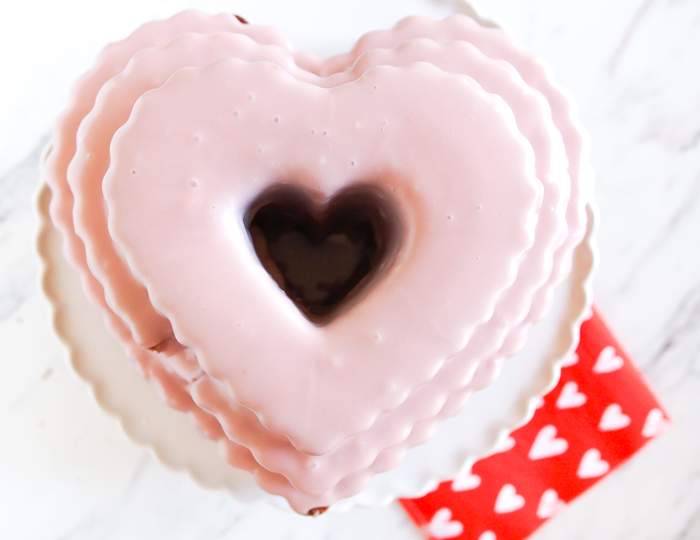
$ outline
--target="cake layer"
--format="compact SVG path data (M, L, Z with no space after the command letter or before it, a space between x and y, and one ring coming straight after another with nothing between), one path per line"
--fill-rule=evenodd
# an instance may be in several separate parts
M103 208L99 201L100 193L96 188L86 189L91 183L99 185L101 176L108 163L107 144L115 127L125 119L135 97L166 79L173 67L173 62L177 66L193 58L202 63L222 52L232 55L240 52L243 56L246 51L245 46L251 45L240 36L221 35L208 37L187 35L177 38L161 51L162 55L157 55L157 50L145 51L135 56L126 72L108 82L102 90L94 108L82 124L79 136L81 143L69 171L77 190L82 187L80 200L76 206L76 223L81 235L89 246L100 247L91 251L97 262L93 262L94 271L108 287L115 291L107 297L136 297L131 290L133 282L122 278L128 272L114 249L107 249L111 241L107 235L105 224L96 219L94 208ZM414 57L421 58L421 51L405 47L393 58L394 64L410 63ZM473 64L477 76L479 68L484 73L488 72L488 62L482 57L480 66L468 56L460 61L466 66ZM527 96L522 84L512 92L511 101L519 99L537 101L535 96ZM510 80L515 75L501 65L500 71L496 69L502 84L513 86ZM459 51L433 50L432 55L438 57L443 53L453 53L445 57L460 59ZM364 66L347 74L353 79L371 64L366 61ZM212 51L208 55L193 50ZM424 42L419 49L432 45ZM491 79L498 81L499 77L491 75ZM540 169L547 171L546 166L540 165ZM540 102L540 110L547 107ZM274 58L274 54L268 54L268 58ZM142 309L152 308L149 304ZM473 55L479 52L467 51ZM208 47L203 46L211 41Z
M192 413L209 437L221 440L227 457L235 465L251 470L264 488L287 497L298 512L356 493L375 473L396 465L409 447L426 440L440 420L458 411L471 390L484 385L496 372L502 358L514 353L522 344L528 326L544 314L551 292L567 271L572 249L582 236L581 210L589 195L587 171L581 174L581 140L565 99L535 58L513 46L506 35L491 29L484 30L465 18L453 18L439 23L413 18L392 30L366 35L352 54L322 62L303 57L305 69L297 67L288 43L272 30L242 24L233 17L219 16L209 28L203 15L191 12L163 23L151 23L153 42L143 29L105 53L106 58L77 90L88 103L102 84L106 83L78 134L79 145L69 175L75 195L75 225L88 248L87 262L67 212L73 201L65 186L63 168L80 115L86 113L83 102L59 124L48 169L55 202L52 212L67 241L69 257L81 271L88 293L103 309L112 328L144 372L176 408ZM204 66L222 57L270 62L305 85L321 88L350 87L352 82L373 76L379 66L404 66L424 61L445 72L469 75L478 81L477 89L501 96L515 115L512 136L525 135L535 152L534 171L544 189L532 240L525 243L511 276L492 292L482 315L445 341L466 344L458 354L443 352L432 366L420 363L424 373L401 387L401 398L381 403L355 427L344 426L335 433L321 428L329 438L305 445L303 429L289 442L291 416L277 423L260 410L268 404L240 397L248 388L234 388L239 378L218 371L195 340L178 329L182 318L166 308L140 284L150 282L146 271L135 280L108 234L101 202L101 182L109 164L109 147L113 133L126 121L136 100L147 91L160 87L171 75L186 67ZM209 37L187 34L168 41L183 33L185 27L200 33L230 32ZM205 411L215 412L231 440L224 436L218 422ZM569 183L562 144L562 134L569 163ZM124 62L142 48L125 70ZM489 60L482 53L511 63ZM200 407L191 402L190 388ZM475 46L454 40L474 41ZM251 38L236 34L245 31Z
M380 414L398 407L413 388L430 380L444 362L464 346L474 328L488 319L499 296L513 282L521 257L532 246L542 188L533 175L533 150L516 128L512 113L501 99L485 92L471 79L447 73L425 63L398 68L379 65L352 82L327 89L297 81L274 65L225 58L205 68L182 68L165 85L139 98L127 123L116 133L111 146L112 163L103 183L111 233L136 277L146 284L153 304L171 321L177 341L193 349L204 371L224 384L236 401L255 412L267 427L288 437L299 450L316 456L328 452L349 436L368 429ZM349 186L368 185L392 198L401 216L402 241L394 264L359 302L322 328L305 318L264 270L252 249L242 218L258 194L280 183L301 186L326 200ZM434 105L442 97L447 107Z
M182 36L163 49L160 61L154 51L146 51L134 57L127 72L106 83L91 114L84 121L80 132L82 141L71 167L74 185L86 187L93 180L99 179L108 162L105 142L120 120L124 119L135 96L166 79L174 60L179 66L195 54L188 51L203 49L216 54L222 51L232 55L238 52L237 45L241 37L220 35L208 38L192 36ZM473 58L480 54L467 44L457 44L448 49L425 43L414 43L412 47L404 46L389 59L377 54L379 62L368 59L355 69L342 75L343 82L358 75L374 63L406 64L426 56L451 60L455 65L476 76L488 74L494 88L500 81L502 89L515 88L508 99L520 107L521 125L536 124L538 118L546 118L546 104L537 102L537 95L513 84L512 79L517 76L505 66L493 68L485 58ZM94 271L113 292L108 297L136 297L131 291L131 283L123 278L127 271L115 251L106 248L110 242L103 222L96 222L93 208L102 206L98 203L99 192L93 188L93 192L83 189L80 196L83 201L76 206L76 218L77 226L88 245L99 246L99 250L92 250L98 262L93 264ZM553 158L549 145L539 142L537 161L540 175L547 176L553 166L549 163ZM551 182L547 197L548 209L558 200L561 209L562 196L556 190L561 183ZM539 121L541 136L549 144L556 135L555 130ZM204 64L211 57L198 53L197 60ZM560 175L564 153L553 153L555 157L560 157ZM222 49L220 45L228 40L230 47ZM204 47L208 39L213 42L208 47ZM546 219L540 216L540 227ZM330 78L336 84L339 77ZM110 273L105 274L102 268L107 268ZM152 308L150 304L142 309ZM531 102L528 111L528 98ZM526 103L519 104L518 99ZM458 48L467 50L451 50Z

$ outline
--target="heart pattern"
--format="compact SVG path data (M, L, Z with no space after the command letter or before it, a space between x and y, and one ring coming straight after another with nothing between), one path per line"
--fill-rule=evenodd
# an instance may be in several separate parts
M610 467L609 463L601 458L601 452L597 449L593 448L586 451L582 458L577 471L577 475L581 478L593 478L601 476L605 474L609 471Z
M525 504L525 499L517 493L515 487L511 484L505 484L501 489L498 494L494 508L494 511L499 514L514 512L522 508Z
M562 409L574 408L582 406L587 402L587 396L579 391L578 383L571 381L564 385L559 396L556 403L557 408Z
M595 364L593 369L595 373L610 373L619 369L624 365L623 359L617 355L615 348L612 346L608 346L601 351Z
M429 535L434 538L439 539L455 538L461 534L464 528L463 524L460 522L452 519L452 511L448 508L440 508L433 516L426 529Z
M515 446L516 442L512 436L508 436L508 437L504 439L502 443L498 445L494 451L494 453L502 453L506 452L510 450Z
M667 420L663 412L658 408L654 408L647 414L642 431L642 435L648 438L660 436L670 428L670 424Z
M256 411L268 429L286 436L303 452L321 456L374 421L381 411L394 410L410 390L429 380L445 357L464 339L464 330L475 326L503 284L504 272L522 253L530 238L506 239L497 247L491 234L488 250L498 248L499 257L454 258L455 249L478 252L486 240L449 205L456 200L498 208L499 227L526 229L539 196L534 178L518 172L527 157L510 133L513 127L499 122L496 102L476 111L471 105L478 89L425 63L398 69L380 66L349 83L325 89L293 80L272 65L247 63L227 58L203 68L177 71L166 84L140 98L128 122L116 133L111 146L111 166L103 180L112 236L161 313L177 324L178 342L196 345L198 361L208 375L228 386L239 404ZM300 187L316 189L324 199L381 170L392 170L376 180L388 186L408 232L424 222L420 249L406 240L391 271L373 285L372 293L321 332L311 332L291 309L277 287L250 257L246 238L235 222L251 204L251 196L273 186L279 170L304 170ZM514 153L507 173L460 151L474 144L499 141L499 152ZM413 99L404 87L436 100L454 93L443 115L438 108L411 116L411 127L403 124ZM397 160L409 149L425 148L426 133L454 134L430 152L431 159ZM500 178L522 194L513 205L489 194ZM458 179L475 166L489 178L488 191L476 183L461 183ZM478 286L453 288L458 276L483 274L487 265L495 264ZM247 91L234 99L218 90L238 80L247 80ZM258 178L257 182L217 182L230 169L242 178ZM239 333L221 333L218 320L242 323ZM198 210L183 215L180 204L189 197ZM460 103L473 119L469 125L459 120ZM313 370L334 357L333 369ZM280 121L261 122L271 109ZM198 299L209 299L204 310L193 308ZM440 280L429 279L435 267L442 268ZM365 135L357 139L356 125L365 126ZM238 154L225 153L231 143L239 148ZM440 172L441 189L435 189L436 170ZM491 155L495 148L478 151L479 156ZM262 148L274 149L272 162ZM163 131L173 134L166 142L160 135ZM288 143L293 140L304 140L303 147ZM309 159L318 153L325 155L324 160ZM305 126L320 126L316 135ZM448 300L457 310L443 309ZM437 323L427 328L425 316ZM194 189L189 178L198 178ZM414 192L422 193L416 204Z
M548 425L543 427L537 435L529 451L528 456L530 460L536 460L560 455L567 451L568 447L568 443L565 439L556 437L557 431L555 425Z
M578 361L578 355L575 353L577 352L573 352L567 356L562 360L561 365L563 367L569 367L575 365Z
M543 494L540 500L537 510L537 516L542 519L547 519L555 516L565 509L566 503L560 499L557 493L554 489L548 489Z
M612 403L605 410L597 427L602 431L613 431L625 428L631 424L631 418L623 412L621 406L616 403Z
M228 462L253 471L266 490L286 496L298 511L320 507L340 480L353 474L344 497L378 471L365 464L396 465L401 454L386 449L417 444L421 437L405 438L419 420L433 425L419 427L427 434L445 415L434 406L456 392L466 392L477 362L487 374L496 358L509 356L521 347L527 329L547 311L552 289L562 281L573 248L584 234L588 175L580 156L583 141L566 100L535 57L515 46L505 34L484 28L461 16L437 23L413 17L393 29L367 35L353 52L321 63L304 59L314 72L301 69L285 37L278 31L247 24L231 15L210 16L191 11L142 27L129 38L105 50L95 68L81 79L70 107L57 126L45 173L53 191L52 214L65 238L69 258L81 275L88 295L107 317L111 330L155 386L197 422L202 432L219 441ZM336 144L347 127L400 138L411 132L388 114L379 117L361 109L338 130L319 116L316 122L299 100L283 111L284 100L270 94L283 87L323 108L321 97L367 92L356 100L366 105L374 98L391 108L402 105L392 97L422 90L410 80L414 73L421 80L449 80L433 103L450 103L444 122L434 116L447 142L465 149L465 122L457 123L455 105L463 106L465 91L488 101L483 114L494 114L476 142L490 145L487 135L501 121L502 135L493 134L501 155L506 141L522 156L519 174L504 174L496 168L517 165L511 160L491 161L473 177L508 179L508 191L515 194L518 175L522 193L508 201L477 196L471 211L480 219L492 216L501 228L509 219L521 235L504 230L484 243L459 229L468 226L455 202L466 199L445 194L442 201L422 201L424 211L435 212L435 223L459 243L459 251L470 252L468 244L493 246L499 258L509 252L521 268L505 263L499 271L482 270L495 287L475 287L461 309L462 321L444 309L448 303L461 304L452 287L447 304L432 289L408 304L423 306L415 330L409 325L414 309L396 307L400 322L378 311L366 327L348 322L373 302L382 305L394 286L404 299L411 268L401 259L356 299L352 308L333 314L322 342L335 331L340 354L307 354L294 345L300 335L319 335L265 270L239 218L267 185L299 185L324 201L351 184L379 181L399 207L408 240L417 238L411 225L427 216L414 203L434 190L409 190L406 179L425 165L418 152L406 154L406 141L396 142L402 153L384 164L363 158L361 148ZM251 111L261 111L253 129L241 128L241 146L273 173L228 167L214 180L206 174L221 156L230 156L231 144L208 159L205 153L224 140L196 118L183 135L186 152L174 151L170 164L199 151L201 167L176 166L169 178L168 195L153 206L144 192L135 199L160 215L137 212L149 237L156 224L169 241L192 246L195 252L221 255L208 265L195 256L167 262L160 237L147 239L152 255L145 257L123 229L131 220L114 184L131 183L147 191L152 188L153 153L134 142L139 122L156 126L145 118L191 82L242 69L256 71L260 86L243 91L237 108L218 107L231 117L228 127L249 123ZM439 156L445 143L428 153L439 164L426 174L460 189L471 183L446 179L459 168ZM232 170L251 181L240 197L216 198L221 178ZM215 235L179 221L185 228L169 227L163 213L167 206L181 217L203 212ZM304 126L304 134L264 140L252 135L267 121L279 134L294 128L297 113L297 126ZM308 387L290 382L310 372L303 363L318 365L320 377L336 378ZM320 149L311 160L283 154L290 141L303 141L303 147ZM420 243L425 260L463 276L474 273L440 262L431 252L434 242ZM201 287L217 283L240 288L241 298L220 289L202 306ZM186 118L190 104L214 107L220 96L202 94L175 109ZM391 369L382 377L371 357L388 359L387 350L407 369ZM177 267L178 300L170 296L162 274ZM495 260L490 254L457 261L486 270ZM255 286L230 278L230 266L243 265ZM434 341L422 339L424 315L436 323ZM264 397L272 394L282 403L305 402L303 414L291 407L279 407ZM173 115L168 113L159 133L145 136L149 145L171 131L166 125ZM270 307L256 322L241 306ZM358 441L366 448L366 457L345 458ZM262 343L269 345L262 361L247 352ZM275 460L270 448L285 444L286 460ZM256 326L272 334L245 341ZM491 297L486 306L473 301L473 292ZM185 309L175 304L184 296L198 304ZM295 321L278 332L270 330L282 319ZM267 304L251 297L264 290L270 293ZM212 335L232 340L220 347L213 345ZM371 399L357 402L353 384ZM551 275L534 278L538 268L551 268ZM227 321L225 331L212 331L216 321ZM436 367L454 355L438 378ZM225 248L234 245L238 251L235 262ZM361 138L372 153L381 146ZM497 206L515 200L517 211ZM351 362L347 343L359 350ZM329 463L344 464L327 474ZM329 404L340 411L332 421ZM430 285L448 287L449 278ZM424 421L423 410L437 411ZM475 376L474 389L486 383ZM211 83L200 90L216 93ZM528 286L531 279L543 285L538 288Z
M482 481L480 477L471 473L467 473L459 476L452 482L452 490L456 492L465 491L475 489L480 486Z
M544 405L536 410L531 421L511 434L514 443L508 451L496 453L473 464L469 476L442 484L433 492L421 498L401 501L410 516L419 524L431 516L434 508L451 508L451 517L466 525L460 540L485 537L491 539L495 538L493 531L498 531L501 540L523 540L531 536L539 525L563 512L570 502L625 461L652 438L660 435L670 427L670 420L638 369L624 353L597 313L593 312L581 327L581 340L576 352L577 362L563 367L560 382L544 399ZM611 347L624 364L613 371L597 372L593 369L606 347ZM569 396L583 394L587 397L586 402L575 407L559 407L558 402L567 384L571 388ZM471 484L468 490L457 490L452 487L459 481Z

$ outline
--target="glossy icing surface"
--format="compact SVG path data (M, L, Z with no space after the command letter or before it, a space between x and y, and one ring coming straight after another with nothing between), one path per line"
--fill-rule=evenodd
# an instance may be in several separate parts
M517 350L529 326L546 310L548 296L567 271L571 250L582 234L582 209L588 194L580 163L581 142L566 101L535 58L513 46L503 32L483 29L463 16L438 23L412 18L389 31L366 35L351 55L311 64L315 73L296 67L290 46L274 31L241 24L230 16L211 17L188 11L107 49L110 67L93 70L76 88L84 94L57 129L48 171L55 199L53 215L68 240L68 253L110 321L110 326L172 405L193 415L211 438L220 439L226 456L234 465L251 470L265 490L285 495L301 513L359 491L373 474L396 465L407 448L426 440L439 420L458 411L471 390L487 383L499 358ZM405 222L407 240L390 272L357 305L321 331L302 316L262 269L239 220L247 205L269 183L295 182L326 197L357 181L373 181L395 196ZM134 109L133 117L115 140L108 186L109 217L120 247L112 244L101 202L102 179L110 165L109 144ZM78 122L103 84L94 108L78 131L78 148L68 174L72 193L67 188L61 166L71 159ZM457 276L474 275L488 262L483 284L450 288ZM81 240L72 233L71 196L75 196L75 228L88 250L87 264L81 257ZM458 121L465 115L482 126L477 136ZM241 319L223 338L216 321ZM474 153L449 141L458 132ZM184 257L183 242L202 257ZM466 176L486 179L482 185L460 181ZM195 313L207 297L207 318ZM245 288L232 275L258 285ZM493 162L502 151L513 160ZM484 256L478 265L463 254ZM440 276L440 283L426 283L426 276ZM517 189L521 197L502 196ZM407 122L405 110L417 111ZM353 396L366 399L359 408ZM327 351L340 357L328 362ZM209 36L181 33L186 29ZM240 104L231 106L237 91Z
M471 80L449 75L424 63L399 70L380 66L354 82L327 90L296 82L273 65L224 59L200 70L182 69L163 86L138 100L128 123L116 134L111 146L113 162L104 184L112 234L138 279L147 285L153 304L172 322L177 340L194 349L200 364L209 375L225 384L236 401L256 412L266 427L289 437L298 449L313 454L325 454L348 436L368 428L381 413L396 408L413 388L432 378L443 362L463 347L474 327L487 320L501 291L513 281L522 254L530 247L539 203L530 150L497 99L482 92ZM393 266L357 305L321 329L308 322L268 276L254 254L241 218L257 194L278 182L297 183L325 198L356 182L375 183L392 194L404 221L404 240ZM447 107L415 107L417 98L435 104L442 98ZM490 156L502 156L495 165Z

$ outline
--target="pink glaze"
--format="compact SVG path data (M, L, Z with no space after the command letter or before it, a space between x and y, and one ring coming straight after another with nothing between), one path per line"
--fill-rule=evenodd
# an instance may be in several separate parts
M208 39L203 36L187 35L176 39L163 49L151 49L134 56L126 72L108 82L102 90L93 110L84 121L78 137L81 142L69 171L71 182L81 193L75 208L76 227L87 244L93 271L106 288L108 301L135 330L137 336L147 336L152 330L150 326L138 323L145 313L153 311L144 289L132 276L109 240L98 181L102 177L109 163L107 149L113 133L126 119L133 103L140 94L163 83L178 66L201 65L222 56L250 57L253 52L243 36L219 35ZM538 228L547 232L538 239L538 248L528 253L524 266L548 264L547 258L542 262L542 251L552 247L547 234L564 234L566 230L551 214L564 210L561 189L564 161L558 134L552 125L546 125L547 105L535 92L524 96L522 88L516 86L506 100L520 117L520 129L536 146L538 177L547 178L551 174L556 181L549 181L543 210L540 214ZM517 77L507 65L496 67L489 65L472 46L466 43L454 43L447 49L428 41L404 44L398 51L371 51L351 71L326 80L313 77L298 69L294 75L328 87L355 78L374 64L404 65L417 60L427 60L447 71L460 72L480 78L490 91L506 93L509 87L513 87L512 78ZM289 71L294 71L289 59L280 51L275 55L271 48L260 47L259 57L269 59ZM520 296L529 292L528 287L519 287ZM509 327L503 324L499 330L504 333ZM145 345L156 345L152 338ZM531 287L537 284L536 280L530 279ZM520 303L527 305L527 295Z
M90 111L97 93L105 81L122 71L133 54L145 47L163 45L186 30L202 32L235 31L251 31L258 41L272 43L289 49L288 41L276 30L262 27L247 29L234 17L226 14L211 16L195 11L187 11L179 14L166 21L158 21L145 24L125 40L108 46L102 52L93 69L81 77L75 84L69 105L54 126L52 147L43 165L44 177L52 192L50 212L54 223L64 238L64 252L68 260L80 275L83 288L89 300L104 313L106 325L115 338L124 346L126 352L140 372L162 390L162 397L176 408L188 413L212 437L221 432L215 420L196 406L184 393L187 382L163 369L161 355L134 347L129 328L105 304L103 287L92 275L87 267L84 245L74 232L72 213L74 198L66 179L66 170L75 152L76 144L75 134L82 119ZM170 324L163 318L164 325Z
M84 119L77 134L78 144L75 156L68 169L68 181L73 192L81 195L75 199L73 213L76 232L86 245L87 259L91 272L105 287L108 305L123 319L128 322L137 342L146 347L153 347L171 334L168 323L166 335L161 324L162 317L151 305L144 287L137 281L114 248L107 229L106 209L102 203L102 179L110 164L109 146L115 131L127 121L134 103L142 94L165 83L171 74L183 67L204 66L219 58L231 56L251 61L265 60L292 70L293 60L287 52L277 46L261 45L243 34L229 33L209 36L198 34L182 34L163 48L163 55L158 48L145 49L133 57L124 72L105 83L98 95L92 110Z
M502 362L495 349L513 350L520 346L528 326L545 310L552 289L568 269L571 249L579 239L575 220L588 195L588 178L576 173L583 168L570 165L572 184L567 219L573 226L565 240L561 219L570 187L562 172L561 143L538 92L513 90L524 85L510 67L478 59L465 43L451 43L443 50L434 43L402 43L409 38L428 37L444 43L458 38L473 42L488 56L507 59L533 87L537 87L553 106L554 122L563 134L570 163L581 163L581 138L569 112L569 104L534 57L514 47L504 33L484 29L460 16L437 23L413 17L390 31L374 33L363 38L353 54L322 63L296 53L297 62L317 73L343 71L325 79L289 64L289 47L282 37L273 42L282 48L268 59L304 82L326 87L348 84L376 64L406 65L413 61L428 61L447 71L470 74L488 91L500 94L514 111L517 127L535 148L535 171L544 185L544 206L539 212L535 242L511 277L516 281L497 294L496 317L474 324L475 331L466 347L477 347L482 355L460 353L437 370L429 383L416 386L401 405L381 404L370 429L339 441L334 451L314 459L297 451L285 438L265 429L256 416L231 400L230 391L200 369L193 354L175 341L168 324L158 329L163 317L151 307L150 299L126 269L126 279L141 296L135 303L121 302L118 273L104 272L100 257L121 265L110 239L99 232L105 218L103 213L91 225L83 207L99 198L98 186L108 161L104 147L139 93L132 89L158 86L158 78L170 75L174 70L167 67L138 81L136 64L148 67L147 57L166 59L155 50L144 52L122 77L127 81L110 83L103 99L81 132L105 137L92 149L102 153L99 166L84 163L96 154L85 150L70 171L79 171L71 182L76 190L88 185L94 190L77 196L77 221L83 221L81 233L88 243L92 269L106 287L110 304L120 313L142 344L162 342L158 348L163 355L144 350L131 341L128 330L104 303L101 288L80 258L82 245L72 232L72 223L65 210L73 204L60 165L71 158L71 140L81 116L87 112L80 100L58 126L47 173L55 195L52 212L66 238L68 256L79 268L89 294L105 312L114 333L137 360L139 369L152 380L172 405L191 414L208 437L223 437L215 418L193 405L183 379L167 370L174 370L187 380L198 379L190 389L198 403L217 414L231 439L245 440L255 452L221 438L226 457L233 464L253 471L262 487L285 496L300 513L358 492L375 473L397 465L407 448L428 439L440 420L457 412L472 389L485 385ZM218 32L216 18L188 12L163 23L150 23L155 35L174 37L187 29L204 33ZM141 36L110 47L115 75L147 34L139 30ZM106 71L98 66L75 91L90 104ZM264 32L229 21L233 33L245 29L256 41ZM192 65L203 65L217 54L193 53ZM111 118L104 112L116 103L124 112ZM510 69L515 87L498 81ZM232 429L232 425L247 417L248 430ZM289 475L293 484L282 475L265 470L260 463ZM133 96L121 99L119 87L130 88ZM363 51L367 51L350 72L345 70ZM302 464L311 459L316 467L303 470ZM162 47L170 39L154 40L153 46ZM399 47L394 51L374 50L379 47ZM172 57L173 65L189 65ZM362 452L355 452L358 443L364 444ZM213 31L208 30L207 20L211 18ZM533 294L536 301L531 310L529 306ZM199 28L189 27L188 17ZM86 148L95 143L86 137Z
M87 269L85 249L74 230L72 215L74 199L67 182L67 169L76 152L76 134L79 124L92 108L98 91L107 80L123 71L132 56L144 48L162 46L184 32L210 33L231 32L250 34L252 38L261 43L274 45L291 51L291 45L279 31L269 27L245 25L229 14L209 15L193 10L179 13L166 21L149 22L140 27L125 40L108 45L100 54L94 67L76 82L68 107L54 126L52 148L44 165L46 181L52 191L51 216L64 239L64 252L67 258L79 272L83 286L91 301L98 305L102 303L103 289ZM148 319L155 332L165 337L170 334L169 322L162 318L154 317Z
M445 73L425 63L404 68L374 67L356 81L326 90L297 81L274 65L223 59L204 69L186 68L174 74L164 86L139 98L128 123L117 132L112 143L112 164L104 182L111 233L158 310L169 318L179 342L192 347L206 373L225 384L236 401L255 412L268 429L286 435L299 450L318 455L328 452L347 437L370 427L381 413L396 408L415 387L431 379L446 359L464 347L473 329L489 319L500 293L513 282L522 255L531 247L542 187L534 180L532 149L516 127L511 112L500 98L484 93L472 79ZM365 298L321 329L302 316L258 262L241 220L256 195L278 182L293 182L325 198L356 182L375 184L394 198L403 216L403 243L396 262Z
M571 199L567 209L567 219L569 226L569 235L555 255L552 274L547 284L538 295L524 324L528 326L542 317L550 305L552 288L570 271L570 253L583 237L586 223L585 204L592 196L593 172L588 160L589 148L575 114L573 102L555 82L548 66L532 54L524 50L502 30L483 27L469 17L453 16L438 22L418 16L404 18L392 29L368 33L360 39L353 52L326 60L322 73L327 74L343 71L347 65L351 65L365 52L373 49L393 47L398 43L417 38L429 39L439 43L448 43L452 41L469 41L488 57L507 61L513 66L528 85L542 93L551 107L553 121L563 138L569 163L568 170L571 180ZM519 339L517 344L503 350L503 356L510 356L523 346Z
M549 164L552 160L550 147L557 148L554 129L547 124L546 105L538 95L525 87L516 85L512 79L517 77L507 65L493 65L466 43L455 43L446 48L430 42L412 42L401 46L390 58L387 51L378 51L374 56L381 60L374 63L408 63L418 55L431 55L444 66L448 60L477 77L486 77L486 82L492 84L501 83L500 89L515 112L521 131L528 133L535 142L539 172L544 177L548 176ZM375 456L384 446L402 441L418 419L433 415L443 402L444 396L465 385L472 373L473 363L459 364L449 362L461 371L450 370L450 376L438 384L430 384L432 394L424 387L412 397L413 407L401 406L400 413L388 415L386 422L373 425L371 430L362 433L372 433L371 439L365 436L363 441L364 455ZM246 444L255 450L256 456L264 466L277 470L282 466L264 449L268 443L264 433L258 437L253 435L253 429L248 420L245 428ZM229 409L224 412L207 401L208 397L197 390L201 387L194 385L193 392L198 402L207 409L214 410L226 425L231 423L230 418L237 418L241 413L234 413ZM352 470L353 460L349 458L352 447L344 444L346 458L340 461L334 451L335 474L342 473L341 465L347 470ZM310 472L304 473L305 482L311 482L311 476L322 476L324 482L329 482L335 477L327 472L328 467L320 466ZM545 200L556 200L558 183L549 182L549 193L545 190ZM293 480L302 469L293 464L291 468L281 470ZM131 65L130 75L136 73L136 58ZM364 58L362 69L366 69L372 64ZM544 219L541 215L537 227L542 228ZM361 70L357 64L349 76ZM168 53L172 54L176 50L168 46ZM538 236L537 242L542 244L546 241ZM389 421L394 429L385 429ZM242 435L228 434L234 439ZM167 61L158 64L167 66ZM548 234L543 234L544 239L548 239ZM532 256L533 248L527 255Z
M592 196L593 174L588 159L588 144L576 119L572 101L559 86L555 84L549 68L537 58L521 48L503 31L483 27L469 17L454 16L438 22L421 17L407 17L391 29L369 33L361 38L353 51L327 60L321 73L333 73L342 71L367 51L378 48L387 48L410 39L425 38L441 43L462 40L470 42L491 58L505 60L515 67L526 83L542 93L552 108L553 121L563 137L569 162L568 171L571 178L571 193L566 215L570 233L554 256L551 275L534 299L527 315L518 329L509 335L493 360L507 358L518 352L524 345L529 327L544 316L550 305L554 287L568 274L571 266L571 252L583 237L586 222L585 204ZM485 387L499 371L494 367L482 362L475 376L474 386ZM480 337L476 336L472 343L478 343ZM464 354L470 355L474 352L468 349Z

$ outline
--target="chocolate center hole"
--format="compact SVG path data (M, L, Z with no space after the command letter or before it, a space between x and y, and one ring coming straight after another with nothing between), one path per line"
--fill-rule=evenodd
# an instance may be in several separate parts
M362 184L343 190L331 198L323 200L298 187L279 185L264 192L247 210L245 221L254 248L262 265L306 317L317 325L324 325L355 303L392 263L398 249L400 234L398 214L389 197L378 188Z

